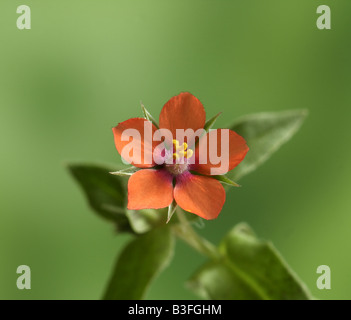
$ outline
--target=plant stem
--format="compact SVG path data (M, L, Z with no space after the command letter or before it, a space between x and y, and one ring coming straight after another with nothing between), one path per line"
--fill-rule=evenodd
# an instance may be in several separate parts
M177 207L177 216L179 220L179 224L174 226L173 229L176 235L184 241L186 242L193 248L197 251L210 258L217 260L220 256L220 255L216 247L211 243L196 233L184 215L184 213Z

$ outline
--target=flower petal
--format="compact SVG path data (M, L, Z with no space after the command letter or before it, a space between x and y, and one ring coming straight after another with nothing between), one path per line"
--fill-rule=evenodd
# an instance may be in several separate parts
M149 209L157 209L169 206L173 200L173 186L172 182L173 178L166 170L158 169L160 170L152 169L145 169L143 170L139 170L130 177L128 183L128 209L132 210Z
M157 128L149 121L143 118L133 118L118 124L113 130L115 145L118 151L124 160L137 167L142 168L147 168L155 166L155 163L153 157L153 149L157 146L157 142L153 141L153 136Z
M195 151L195 163L190 166L190 169L199 173L207 175L222 175L235 168L245 157L249 149L244 138L233 131L229 129L217 129L209 132L200 139Z
M174 191L174 196L175 200L180 207L185 210L193 213L203 218L208 220L217 218L224 204L226 195L223 187L220 182L212 178L204 176L194 175L188 172L181 175L177 176Z
M178 95L173 97L166 103L161 111L159 118L159 124L160 128L170 130L173 136L173 139L176 139L176 129L185 129L183 130L191 129L195 131L204 127L206 119L206 114L203 106L201 102L194 96L188 92L183 92Z

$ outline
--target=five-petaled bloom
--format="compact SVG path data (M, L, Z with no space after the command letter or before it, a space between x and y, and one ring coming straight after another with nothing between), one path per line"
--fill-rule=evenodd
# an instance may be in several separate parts
M183 92L169 100L164 106L159 117L159 128L171 133L173 137L178 137L178 132L187 130L193 133L193 136L185 135L180 144L179 139L166 140L154 139L146 138L145 123L151 128L153 135L158 131L157 127L149 121L143 118L133 118L118 124L113 130L115 144L119 153L123 155L123 149L130 143L130 139L125 139L124 132L129 129L138 130L137 141L134 141L133 150L124 155L124 159L136 167L143 169L132 174L128 182L128 209L132 210L149 209L159 209L169 206L174 200L184 210L195 214L205 219L213 219L217 217L225 202L225 191L221 183L210 175L223 175L237 166L244 158L248 150L245 140L233 131L228 129L222 129L212 130L199 137L194 134L205 127L206 115L203 105L196 97L189 93ZM217 162L211 161L218 153L226 153L227 159L225 166ZM225 146L223 151L224 141L222 137L226 137ZM160 150L159 146L163 143L164 147ZM163 163L158 161L161 157L164 161Z

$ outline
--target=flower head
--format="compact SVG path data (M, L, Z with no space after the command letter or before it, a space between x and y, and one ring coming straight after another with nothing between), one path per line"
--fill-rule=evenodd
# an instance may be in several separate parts
M218 129L207 132L204 130L206 115L203 105L196 97L187 92L183 92L169 100L162 109L159 118L159 129L152 122L142 118L133 118L118 124L113 130L115 145L124 160L138 168L142 169L132 174L128 182L128 209L137 210L151 208L157 209L169 206L174 201L183 209L206 219L213 219L217 217L225 203L225 191L221 183L212 176L222 175L235 168L244 158L248 150L245 140L233 131L228 129Z

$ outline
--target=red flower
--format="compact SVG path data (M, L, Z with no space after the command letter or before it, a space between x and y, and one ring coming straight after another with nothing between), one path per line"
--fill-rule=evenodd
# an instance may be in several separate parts
M221 183L210 176L224 174L236 167L244 158L248 150L245 140L234 132L228 129L222 129L212 130L200 137L199 142L194 135L186 136L182 145L176 138L171 142L166 137L163 149L159 149L160 140L146 138L145 123L149 126L153 135L157 134L158 129L145 118L132 118L117 125L113 130L115 144L118 151L130 164L143 169L133 173L128 182L128 209L135 210L150 208L158 209L169 206L174 199L179 206L186 211L191 212L205 219L213 219L217 217L225 202L225 191ZM199 129L203 129L206 121L206 114L202 103L192 94L185 92L170 99L164 106L160 114L159 121L160 130L167 129L172 133L172 137L177 137L177 129L191 129L195 132ZM130 143L130 138L127 142L122 136L126 129L133 129L138 131L138 137L133 137L133 148L132 152L123 153L123 149ZM224 167L219 163L214 163L213 158L222 153L226 155L226 160ZM161 163L156 159L163 159ZM225 144L226 148L222 148Z

